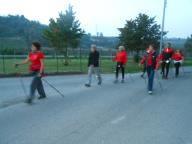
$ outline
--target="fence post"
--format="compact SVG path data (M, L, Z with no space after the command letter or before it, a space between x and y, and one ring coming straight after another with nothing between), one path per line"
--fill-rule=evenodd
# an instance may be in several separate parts
M80 70L82 73L82 50L80 46Z
M59 71L59 67L58 60L58 56L57 49L55 53L56 53L56 61L57 65L56 63L57 67L57 74Z
M3 72L5 75L5 60L4 55L3 53L2 58L3 62L2 60L3 66Z

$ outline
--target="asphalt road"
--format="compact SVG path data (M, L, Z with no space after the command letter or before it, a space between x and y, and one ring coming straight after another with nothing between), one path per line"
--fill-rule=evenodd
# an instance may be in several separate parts
M63 76L47 77L46 79L58 88L66 96L63 98L47 85L45 83L48 98L40 101L36 100L34 104L30 106L21 102L25 97L20 85L18 78L4 79L0 79L0 89L1 105L6 102L10 104L0 108L0 144L192 144L192 77L189 73L177 79L172 79L161 82L163 86L163 92L160 88L156 79L155 82L154 95L147 94L145 81L137 75L127 76L126 84L112 84L114 76L110 75L104 75L104 82L102 86L97 86L95 80L92 88L85 88L83 85L87 77L83 75L75 76ZM29 85L29 78L23 78L25 85ZM17 103L10 103L16 99Z

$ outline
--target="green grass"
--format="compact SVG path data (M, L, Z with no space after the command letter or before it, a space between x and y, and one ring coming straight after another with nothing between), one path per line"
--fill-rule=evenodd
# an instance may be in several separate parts
M86 60L85 58L81 60L81 64L79 59L71 59L69 65L67 66L64 65L62 59L58 59L58 64L56 59L45 59L44 63L45 65L45 71L46 73L65 72L81 72L86 73L87 71L87 58ZM0 60L0 74L12 74L18 72L14 67L14 63L20 61L20 59L15 59L17 60L11 59L4 59L4 64L3 64L3 60L1 58ZM103 73L113 73L115 70L116 63L113 63L111 59L102 59L101 62L101 69ZM137 72L142 70L139 68L137 63L133 62L133 59L129 59L129 60L126 66L126 72L128 73L132 73ZM25 66L20 66L19 72L26 73L28 72L28 65L23 65ZM186 59L184 65L187 66L192 66L192 60L190 59ZM2 65L6 65L4 66Z

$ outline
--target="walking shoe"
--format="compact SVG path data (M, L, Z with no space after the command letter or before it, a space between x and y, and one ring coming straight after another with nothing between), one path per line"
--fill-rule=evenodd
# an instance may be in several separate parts
M151 95L152 95L152 91L148 91L148 94Z
M121 81L121 83L124 83L125 82L123 78Z
M91 85L89 84L85 84L86 87L91 87Z
M41 99L45 99L47 97L45 96L41 96L37 98L40 100Z
M32 104L33 100L32 98L27 98L25 101L25 103L30 104Z
M103 83L100 81L99 80L98 85L101 85Z
M118 83L118 80L115 80L114 83Z

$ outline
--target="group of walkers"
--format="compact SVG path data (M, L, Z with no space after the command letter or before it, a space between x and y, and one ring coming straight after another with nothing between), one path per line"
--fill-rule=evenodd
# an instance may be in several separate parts
M158 55L153 45L154 44L150 44L148 48L146 50L143 57L140 62L139 66L143 65L143 73L140 77L144 77L144 74L147 73L148 83L148 93L151 94L153 93L153 85L155 73L157 74L157 72L161 64L161 69L162 79L168 79L169 71L172 60L174 62L175 70L175 77L179 77L179 69L184 59L184 57L180 50L176 50L175 53L172 48L170 43L167 43L167 46L163 49L162 53ZM99 53L96 49L96 45L92 45L91 47L91 51L89 56L88 65L88 83L85 84L86 87L90 87L91 85L92 74L95 73L98 79L98 84L101 85L102 81L99 65ZM112 61L117 63L116 67L114 84L119 82L118 77L121 69L122 75L121 83L124 83L125 79L125 68L127 61L127 54L124 46L119 46L118 51L114 57Z
M143 66L143 73L140 77L144 77L145 73L147 73L148 81L148 93L151 94L153 93L153 83L155 74L158 70L158 69L161 64L162 70L161 68L162 79L168 79L169 70L171 62L172 62L173 60L176 71L175 69L175 77L179 77L179 68L181 65L184 59L184 57L180 50L176 50L175 53L172 48L170 43L168 43L166 48L163 49L162 54L158 55L153 45L154 44L150 44L148 48L146 50L143 57L140 62L138 66ZM14 65L17 67L20 65L26 64L30 61L29 70L30 73L33 78L30 87L30 93L28 97L27 98L26 103L32 104L30 103L32 103L35 96L36 89L40 96L38 99L42 99L46 98L46 96L42 82L42 77L44 73L44 66L43 62L44 58L44 55L40 49L41 49L41 44L38 42L33 42L31 47L31 51L28 55L26 59ZM92 44L91 47L89 56L88 61L88 82L84 85L87 87L91 87L92 79L92 75L95 74L98 80L98 85L101 85L102 83L101 71L100 66L100 55L98 51L97 50L96 45ZM120 69L122 73L122 75L121 83L125 83L125 68L127 61L127 54L124 46L119 46L118 51L114 57L112 61L117 63L116 67L114 84L115 83L119 83L119 78L118 80Z

